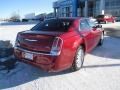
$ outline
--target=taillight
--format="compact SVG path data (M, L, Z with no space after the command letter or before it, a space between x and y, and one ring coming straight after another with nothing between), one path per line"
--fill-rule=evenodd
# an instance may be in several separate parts
M17 40L15 43L15 47L19 47L20 45L20 44Z
M55 56L58 55L60 55L62 47L63 41L61 38L57 37L56 37L53 43L51 51L51 54Z
M19 40L18 42L19 35L19 33L16 38L15 45L15 47L19 47L20 45Z

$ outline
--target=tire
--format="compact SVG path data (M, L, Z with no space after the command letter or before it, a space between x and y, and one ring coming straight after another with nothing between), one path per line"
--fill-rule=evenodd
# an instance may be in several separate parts
M102 34L99 41L98 46L99 46L103 45L104 37L104 33L102 33Z
M75 59L74 59L72 67L73 71L76 71L82 68L84 60L84 50L82 46L80 46L77 51L75 57Z

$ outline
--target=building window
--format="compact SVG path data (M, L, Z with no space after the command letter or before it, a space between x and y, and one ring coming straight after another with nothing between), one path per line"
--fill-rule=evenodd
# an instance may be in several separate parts
M106 14L112 14L112 15L116 16L120 16L120 13L118 11L120 8L120 0L106 0L105 3L105 8ZM108 12L109 12L110 13L108 13Z
M70 7L66 7L66 17L69 17L70 15Z

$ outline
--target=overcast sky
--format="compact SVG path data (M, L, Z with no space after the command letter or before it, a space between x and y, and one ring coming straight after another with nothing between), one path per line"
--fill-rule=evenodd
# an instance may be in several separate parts
M48 13L53 11L53 6L52 5L54 1L57 1L55 0L0 0L0 18L6 18L11 16L14 12L19 13L22 17L26 14L30 13L34 13L35 12L37 14L44 13Z

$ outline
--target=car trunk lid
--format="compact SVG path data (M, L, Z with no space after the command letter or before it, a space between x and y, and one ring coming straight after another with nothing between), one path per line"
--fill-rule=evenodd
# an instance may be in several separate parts
M18 40L20 44L20 47L28 50L33 51L45 53L50 53L52 47L55 37L56 37L62 34L63 33L57 32L45 32L31 31L26 31L21 33L20 32Z

